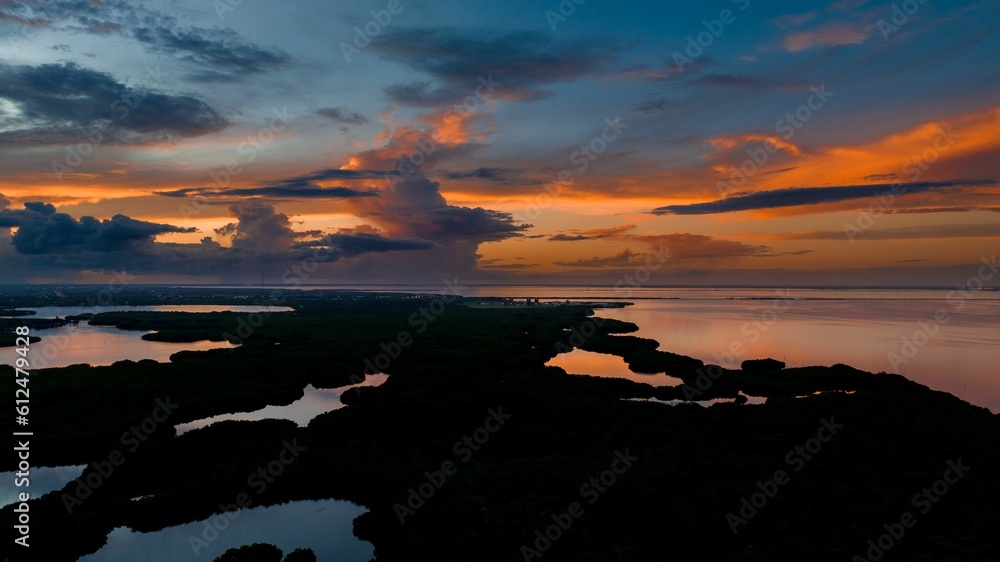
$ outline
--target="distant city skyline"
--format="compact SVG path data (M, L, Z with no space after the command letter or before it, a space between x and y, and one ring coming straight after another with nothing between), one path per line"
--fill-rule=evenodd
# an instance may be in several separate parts
M775 2L724 0L706 3L512 1L494 5L402 0L299 1L292 6L248 0L149 2L52 0L0 4L0 283L104 283L125 271L135 283L227 284L438 284L456 278L467 284L611 284L645 268L644 286L753 285L957 286L995 259L1000 227L1000 70L1000 4L981 1L894 2L889 1Z

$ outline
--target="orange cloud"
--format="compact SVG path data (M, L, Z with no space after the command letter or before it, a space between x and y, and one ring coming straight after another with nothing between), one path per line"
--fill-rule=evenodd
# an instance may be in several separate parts
M1000 106L989 110L967 114L948 120L934 120L865 145L833 147L805 154L795 162L796 168L779 175L759 175L754 183L757 189L768 189L800 185L827 185L884 182L887 176L900 181L911 181L961 177L968 175L952 163L974 156L984 164L983 169L991 167L986 163L994 162L1000 147Z
M415 123L393 126L377 135L374 142L381 145L349 156L347 162L341 169L395 169L403 158L409 158L413 167L429 169L425 164L438 160L442 155L454 153L454 150L468 144L486 142L494 124L489 122L487 113L464 112L448 109L423 115ZM392 114L384 113L381 117L392 119Z
M782 137L773 135L753 134L713 138L707 143L715 149L715 153L708 155L710 156L726 152L750 142L761 142L770 144L777 149L782 150L797 156L803 154L800 147Z

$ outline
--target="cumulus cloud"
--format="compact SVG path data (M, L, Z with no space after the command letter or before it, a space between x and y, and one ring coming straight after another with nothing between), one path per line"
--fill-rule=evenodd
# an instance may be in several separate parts
M321 263L346 262L364 255L431 250L439 246L432 241L388 236L370 227L361 227L322 236L321 231L296 231L290 218L267 204L251 201L232 205L230 210L236 220L216 230L216 235L229 245L224 245L207 236L197 243L166 243L155 241L158 235L172 233L194 233L196 229L141 221L122 215L102 220L87 216L77 219L65 213L60 213L48 202L27 202L22 209L0 208L0 257L5 265L3 279L10 280L16 274L28 280L33 275L63 275L100 271L123 270L138 274L207 275L236 279L265 270L278 273L293 264L323 251ZM0 207L7 207L6 198L0 197ZM12 237L8 231L17 228Z
M473 208L449 205L440 193L440 183L423 176L414 176L395 181L390 189L382 194L380 198L357 203L362 206L359 212L360 216L368 216L385 226L388 231L396 235L417 237L424 239L445 241L461 238L478 242L493 241L513 237L531 226L516 223L510 214L481 208Z
M902 196L928 192L938 192L960 188L995 186L997 181L991 179L958 179L946 181L837 186L827 187L807 187L789 188L731 196L724 199L703 203L660 207L653 210L653 214L699 215L822 204L858 199L874 198L877 193L896 192Z
M517 170L498 168L482 168L464 171L434 170L440 162L465 154L479 146L486 134L479 122L484 114L437 111L417 116L414 122L395 126L377 137L381 145L349 156L345 168L321 170L269 182L259 186L221 190L210 188L189 188L158 193L165 196L180 197L204 196L243 200L283 197L296 198L341 198L346 208L380 228L380 233L339 233L328 240L349 249L352 255L363 248L422 249L423 268L430 272L435 269L454 275L475 271L479 244L518 236L532 225L517 223L510 214L482 208L450 205L442 195L436 177L512 183L525 181ZM321 184L331 181L360 181L381 180L380 188L329 187ZM238 235L240 221L227 225L220 235ZM276 221L287 242L287 226L275 217L268 218ZM298 249L311 242L298 240Z
M455 276L466 278L475 274L480 256L478 252L481 243L517 237L532 225L516 223L510 214L477 207L473 208L449 204L440 192L440 184L419 173L414 175L393 180L378 198L353 198L344 202L355 214L378 226L388 237L432 242L434 247L412 255L402 255L391 262L377 255L366 258L363 269L345 269L345 273L358 275L366 279L421 279L432 283Z
M0 65L0 97L14 106L17 111L0 117L0 145L16 146L74 144L86 140L85 130L92 142L121 142L133 144L161 141L172 137L189 138L220 131L229 125L228 121L209 105L194 97L173 95L127 86L108 74L81 67L73 63L18 66Z
M245 202L230 206L230 210L237 220L215 230L216 234L230 239L233 248L248 250L255 250L272 252L288 250L302 236L314 235L317 233L298 233L292 229L290 220L287 215L276 212L272 205L254 202Z
M334 259L356 257L362 254L431 249L437 245L433 242L414 238L392 238L367 225L353 229L342 229L338 232L321 236L321 231L295 231L288 216L275 210L271 205L258 202L247 202L231 205L230 210L237 220L215 230L216 234L229 239L233 250L244 252L252 252L268 260L283 255L296 259L308 256L312 250L325 249Z
M155 237L162 234L194 232L196 229L139 221L120 214L109 219L101 220L86 215L78 220L67 214L58 212L51 204L37 202L24 203L24 210L0 209L0 228L18 228L11 241L17 251L23 254L52 254L82 251L105 252L140 251L151 246Z

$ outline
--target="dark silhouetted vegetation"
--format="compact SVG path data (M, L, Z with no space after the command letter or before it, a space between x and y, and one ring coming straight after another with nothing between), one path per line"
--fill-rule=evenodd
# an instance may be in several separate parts
M741 368L744 372L751 373L765 373L783 370L786 365L784 362L769 358L766 359L752 360L746 360L741 363Z
M314 552L310 549L304 549L300 548L293 551L286 556L284 562L317 562L317 558Z

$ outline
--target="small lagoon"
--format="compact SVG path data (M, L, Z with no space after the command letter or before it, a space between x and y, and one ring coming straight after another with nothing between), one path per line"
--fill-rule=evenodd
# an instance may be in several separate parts
M569 373L611 378L622 378L636 382L649 384L656 387L682 385L683 381L678 378L662 374L649 375L632 372L622 357L614 355L591 352L573 348L571 352L559 354L545 365L559 367Z
M178 435L222 421L257 421L267 419L283 419L294 421L299 427L305 427L312 419L321 414L339 409L347 406L340 399L342 395L351 389L380 386L388 379L388 375L380 373L367 376L363 382L353 385L330 389L318 389L309 384L305 389L303 397L288 405L282 406L268 406L252 412L224 414L177 425L175 427Z

